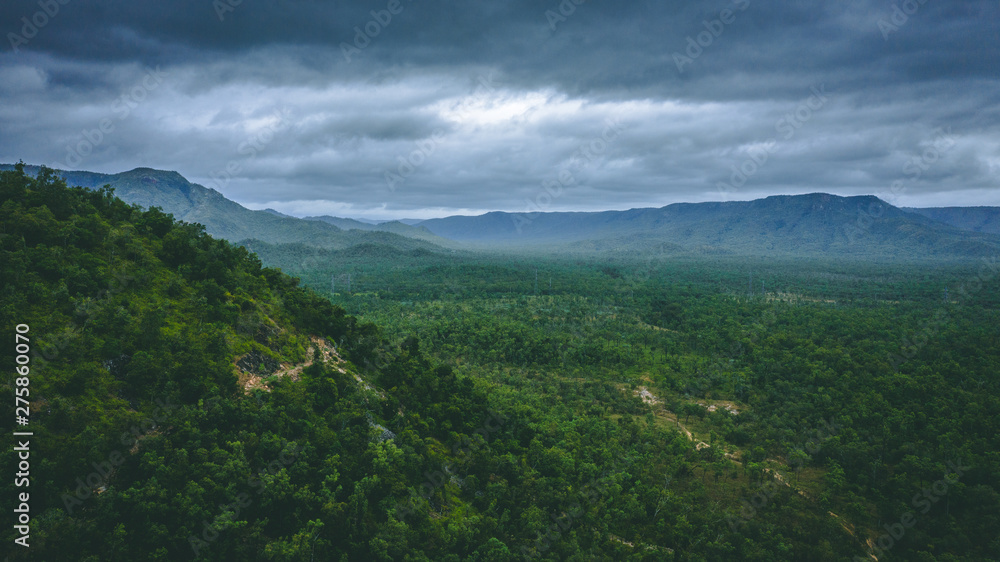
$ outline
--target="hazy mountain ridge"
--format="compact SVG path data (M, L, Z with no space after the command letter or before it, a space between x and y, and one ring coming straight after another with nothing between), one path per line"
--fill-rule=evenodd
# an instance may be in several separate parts
M324 216L306 216L303 220L316 221L334 225L343 230L377 231L388 232L411 238L424 240L440 246L455 246L454 241L437 235L422 226L412 226L399 221L389 221L376 223L366 222L355 219L324 215Z
M993 234L1000 234L1000 207L990 206L977 206L975 207L946 207L924 208L903 208L904 211L916 214L965 230Z
M910 257L945 256L968 257L996 253L1000 247L1000 237L990 233L972 232L894 207L873 196L845 197L817 193L808 195L773 196L752 201L679 203L660 208L647 208L622 211L519 214L496 212L476 217L451 217L424 221L418 224L439 235L476 244L521 245L558 245L568 249L643 253L653 246L668 246L673 252L772 254L817 254L851 256L874 256L893 255Z
M667 254L803 255L863 258L889 257L910 258L965 258L1000 253L1000 207L899 209L873 196L842 197L828 194L778 195L750 201L675 203L664 207L595 212L554 212L522 214L495 211L477 216L456 216L418 221L411 225L397 220L374 224L353 219L328 216L295 218L270 209L259 211L249 210L214 190L190 182L176 172L139 168L118 174L57 171L68 183L93 189L109 183L122 200L145 207L157 206L181 220L204 224L208 233L231 241L256 240L274 245L302 244L340 251L362 244L361 253L389 254L462 248L557 251L588 253ZM38 166L25 166L26 172L37 175ZM13 169L12 165L0 165L0 169Z
M179 173L148 168L138 168L117 174L55 170L58 175L66 180L69 185L95 189L107 184L114 188L116 196L131 204L137 204L145 208L156 206L180 220L204 225L208 234L234 242L250 239L256 239L273 244L301 243L331 249L344 249L359 243L374 243L390 245L401 251L420 249L433 251L442 249L424 240L406 236L391 227L375 232L357 230L350 232L325 222L291 217L272 210L262 211L250 210L227 198L218 191L190 182ZM25 173L36 176L40 167L25 165ZM0 165L0 170L14 170L14 165Z

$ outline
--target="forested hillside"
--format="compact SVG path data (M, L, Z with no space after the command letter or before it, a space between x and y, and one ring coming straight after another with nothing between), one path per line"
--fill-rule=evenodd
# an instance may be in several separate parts
M605 404L614 394L590 394L598 381L640 396L647 402L635 419L656 429L684 433L698 453L686 468L675 467L647 492L656 498L698 485L707 496L680 510L700 510L739 529L677 550L677 560L839 560L853 548L882 560L1000 560L1000 544L989 529L1000 524L996 488L998 435L1000 347L1000 265L995 258L915 263L817 259L682 258L667 252L599 260L512 255L396 257L385 260L267 246L261 258L291 271L328 295L333 280L338 304L381 325L392 340L416 333L433 356L478 380L491 380L511 404L529 404L543 416L625 419ZM574 452L572 435L555 430L558 448ZM654 520L672 517L650 504L644 514ZM637 536L659 545L655 535L647 526ZM581 391L588 398L572 408Z
M70 188L45 169L32 178L19 169L0 173L0 316L13 344L14 325L30 325L31 549L14 548L11 526L4 531L4 550L15 560L117 560L445 561L568 560L841 560L877 554L879 560L967 561L999 558L1000 451L1000 335L996 261L914 268L811 263L755 265L755 279L744 293L745 263L660 260L642 263L519 260L461 255L316 252L304 246L264 246L268 262L301 276L321 294L240 248L159 211L126 204L107 189ZM8 419L14 418L14 345L1 348ZM328 293L331 279L353 273L354 289ZM15 456L2 457L4 474L16 473ZM10 499L19 489L7 478L1 492Z

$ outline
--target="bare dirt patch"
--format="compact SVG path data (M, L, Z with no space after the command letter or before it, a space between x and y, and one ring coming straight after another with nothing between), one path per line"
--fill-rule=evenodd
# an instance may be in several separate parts
M334 366L339 372L347 374L345 370L340 364L345 361L340 357L335 348L328 340L315 336L310 337L311 344L307 350L307 360L299 364L281 363L276 370L267 376L289 377L295 381L299 380L302 371L313 364L314 353L318 348L325 363ZM254 389L270 390L259 374L239 369L238 382L244 389L244 393L249 393ZM238 367L244 361L246 356L236 358L234 364ZM356 373L354 376L360 383L365 384ZM369 390L371 386L365 385Z

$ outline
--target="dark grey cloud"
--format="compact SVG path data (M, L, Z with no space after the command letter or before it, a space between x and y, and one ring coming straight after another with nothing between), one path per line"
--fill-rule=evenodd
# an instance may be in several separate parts
M441 1L324 2L315 0L135 2L84 3L77 0L14 0L0 6L6 42L0 63L0 158L109 172L144 166L172 169L254 207L270 206L290 213L397 217L494 210L617 208L795 192L888 193L894 181L906 182L891 195L898 204L998 204L1000 103L1000 6L996 2L928 0L765 3L759 0L714 0L709 2ZM562 175L572 178L550 199L543 185ZM603 140L608 120L621 122L621 133ZM821 104L813 99L815 87L827 93Z

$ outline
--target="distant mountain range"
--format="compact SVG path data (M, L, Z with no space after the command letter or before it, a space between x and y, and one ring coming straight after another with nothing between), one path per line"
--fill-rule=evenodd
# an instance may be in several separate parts
M1000 208L983 206L963 215L962 209L898 209L872 196L846 197L817 193L804 195L774 196L752 201L708 203L680 203L664 207L587 213L569 212L522 214L494 212L479 216L455 216L416 223L439 236L476 245L527 246L533 245L556 246L584 251L643 253L651 250L718 254L936 257L994 255L1000 250L1000 236L988 229L997 226Z
M844 197L820 193L769 197L752 201L672 204L667 207L598 212L560 212L525 214L493 212L478 216L457 216L419 221L394 221L378 223L328 216L296 218L272 210L252 211L224 197L220 192L189 182L176 172L140 168L114 175L85 172L57 172L70 184L94 189L109 183L123 200L146 207L157 206L181 220L202 223L210 234L236 242L253 239L273 245L297 244L335 250L357 247L374 254L445 252L455 248L516 250L525 249L640 256L651 252L677 254L815 256L867 258L965 258L1000 254L1000 207L896 208L872 196ZM39 168L26 165L26 172L36 174ZM12 169L13 165L0 165L0 169Z

